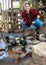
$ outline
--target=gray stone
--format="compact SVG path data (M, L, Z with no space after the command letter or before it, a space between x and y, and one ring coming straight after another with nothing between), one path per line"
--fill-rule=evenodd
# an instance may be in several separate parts
M39 36L39 40L42 41L46 41L45 34L40 34Z
M38 64L45 65L46 65L46 42L42 42L38 44L33 46L32 49L32 54L33 62Z

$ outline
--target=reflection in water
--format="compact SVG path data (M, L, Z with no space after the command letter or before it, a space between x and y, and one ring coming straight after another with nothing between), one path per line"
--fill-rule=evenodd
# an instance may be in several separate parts
M8 57L8 53L7 49L5 49L7 45L6 44L3 40L4 39L0 39L0 60L4 59Z

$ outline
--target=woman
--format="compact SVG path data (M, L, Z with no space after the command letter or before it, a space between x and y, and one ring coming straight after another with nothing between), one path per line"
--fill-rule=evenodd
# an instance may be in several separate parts
M40 28L40 27L34 25L34 22L37 17L38 19L42 17L41 16L38 12L37 10L33 9L30 7L30 3L26 2L24 4L24 12L23 10L21 17L22 15L22 19L20 23L20 24L27 35L28 33L28 28L31 27L29 28L37 30L38 33Z

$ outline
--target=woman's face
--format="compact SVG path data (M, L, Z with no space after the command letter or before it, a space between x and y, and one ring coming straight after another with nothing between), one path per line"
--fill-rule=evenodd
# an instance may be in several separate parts
M30 8L29 4L26 4L25 7L24 7L27 12L29 12Z

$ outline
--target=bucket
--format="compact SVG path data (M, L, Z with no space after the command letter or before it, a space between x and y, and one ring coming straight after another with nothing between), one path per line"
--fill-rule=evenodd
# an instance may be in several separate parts
M43 21L40 20L42 19L36 19L34 25L38 27L42 27L43 25Z

